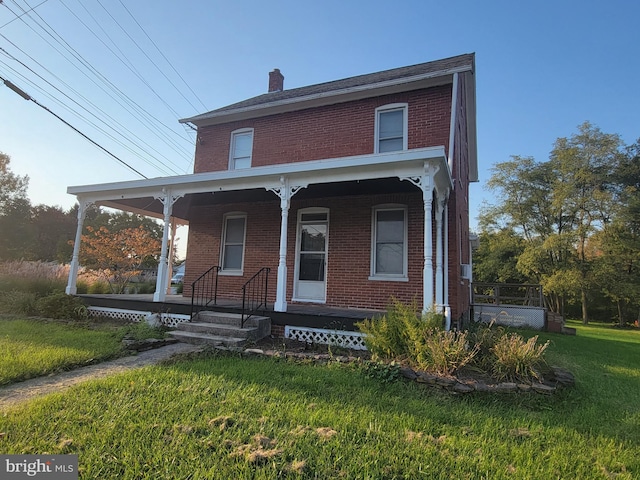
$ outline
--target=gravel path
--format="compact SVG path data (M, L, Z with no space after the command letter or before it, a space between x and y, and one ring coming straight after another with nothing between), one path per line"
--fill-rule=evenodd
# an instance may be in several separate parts
M181 343L175 343L158 348L138 353L137 355L119 358L114 360L104 362L49 376L35 378L3 387L0 387L0 412L19 403L54 392L58 392L83 381L101 378L114 374L158 363L175 355L200 351L203 346Z

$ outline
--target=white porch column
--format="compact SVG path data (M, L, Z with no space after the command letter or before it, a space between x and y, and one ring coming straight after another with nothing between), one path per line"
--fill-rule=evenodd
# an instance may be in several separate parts
M444 302L443 302L445 317L445 329L448 331L451 327L451 309L449 303L449 232L448 209L448 201L444 208L443 216L444 218L444 246L445 244L444 253Z
M81 237L83 229L83 226L86 215L86 210L93 202L80 201L79 202L77 227L73 251L68 280L68 283L65 290L66 294L71 295L75 295L77 292L77 278L79 267L79 254L81 243Z
M443 194L437 194L436 215L436 284L435 288L436 306L436 311L439 313L443 313L444 303L443 290L443 241L442 237L443 231L443 220L444 204L446 200L446 196Z
M166 298L166 292L168 281L168 244L172 209L173 205L182 195L178 195L172 194L171 190L167 189L163 189L163 196L154 197L163 203L163 209L164 219L162 245L161 255L158 267L156 288L153 299L154 302L163 302Z
M172 278L173 274L173 260L175 252L175 248L176 226L175 217L171 217L171 228L169 246L167 279ZM170 281L167 281L166 288L166 294L169 295L171 294L171 286Z
M432 309L434 301L434 289L433 246L432 235L433 231L432 218L432 210L434 183L434 177L439 170L439 166L434 166L425 161L422 176L408 177L399 178L402 180L407 180L422 189L424 206L424 241L423 254L424 258L423 269L423 303L422 314L426 313Z
M281 226L280 235L279 258L277 277L276 299L274 305L274 310L280 312L287 312L286 292L287 276L287 266L286 261L287 245L288 214L290 206L290 198L294 195L301 189L306 187L306 185L300 186L290 186L288 178L280 177L281 187L266 189L273 192L280 197L281 211Z

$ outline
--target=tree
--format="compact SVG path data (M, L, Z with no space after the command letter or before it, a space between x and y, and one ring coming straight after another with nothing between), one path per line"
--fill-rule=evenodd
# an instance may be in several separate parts
M16 200L25 200L27 197L26 191L28 184L28 176L20 176L15 174L11 171L9 166L10 162L10 157L0 151L0 215L4 214L7 208Z
M487 186L496 193L497 203L486 207L481 211L480 226L486 232L510 231L524 239L524 248L518 257L516 269L530 281L542 283L547 306L557 312L563 311L565 299L581 304L583 322L588 323L588 301L590 293L599 286L596 277L597 262L606 249L602 248L595 254L597 236L613 227L628 199L622 193L632 191L634 187L624 187L621 177L631 178L630 172L638 162L631 160L632 153L624 154L619 136L602 132L587 122L578 127L578 132L570 137L557 139L548 161L539 163L530 157L512 157L510 161L496 164ZM627 217L637 219L640 208L639 201L636 210L627 213ZM617 237L612 233L600 237L608 242ZM598 272L599 279L606 270L601 268Z
M161 248L161 242L142 225L135 228L124 228L118 231L111 232L103 226L97 229L91 226L87 227L87 234L82 236L80 254L81 265L95 271L107 281L114 293L124 293L128 284L134 276L139 274L142 266L156 266Z
M30 223L30 204L26 192L28 184L28 177L14 174L10 168L10 156L0 152L0 260L15 260L27 257L28 249L32 242L32 237Z
M591 275L592 267L591 260L587 254L587 245L590 237L600 230L606 229L611 220L611 215L616 206L615 186L611 181L622 157L621 151L622 143L620 137L615 134L606 134L587 121L578 127L578 132L570 137L557 139L550 157L550 162L561 175L553 187L553 202L566 210L575 238L575 268L579 273L579 288L583 323L588 323L588 289L593 280Z
M60 263L67 263L71 260L72 249L68 242L74 238L76 229L76 218L68 212L57 206L38 205L32 208L31 219L32 230L34 236L30 253L30 257L36 260L47 261L57 261Z

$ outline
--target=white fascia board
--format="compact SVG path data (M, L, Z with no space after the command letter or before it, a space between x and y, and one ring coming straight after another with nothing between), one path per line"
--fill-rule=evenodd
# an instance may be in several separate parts
M418 82L440 78L452 77L453 73L460 73L468 71L472 71L472 65L468 65L424 74L411 76L370 84L361 85L344 89L330 91L309 95L284 99L277 101L213 113L207 113L179 120L180 123L192 123L199 126L207 125L216 118L224 118L226 122L230 120L226 118L262 110L278 110L278 108L293 104L306 103L337 97L346 97L348 102L349 97L355 94L370 91L374 92L383 89L398 86L407 86ZM450 83L450 79L448 79L443 83Z
M390 177L397 176L402 177L419 175L424 161L446 162L444 146L439 146L378 154L374 154L282 164L238 170L212 172L121 182L68 187L67 192L86 201L100 202L147 197L158 197L168 190L179 195L225 191L238 191L250 189L275 188L282 186L282 179L287 178L292 184L305 185Z

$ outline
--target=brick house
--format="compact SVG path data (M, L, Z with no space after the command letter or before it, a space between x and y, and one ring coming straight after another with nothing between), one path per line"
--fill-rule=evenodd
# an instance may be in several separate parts
M191 296L191 284L214 265L218 269L218 297L237 298L243 284L264 266L272 269L266 295L275 312L286 312L291 305L301 305L384 310L392 296L406 303L416 299L425 311L434 308L446 313L448 324L464 319L469 312L470 250L468 185L477 179L474 54L465 55L289 90L284 88L284 75L277 69L269 73L268 93L180 121L197 127L194 173L189 175L69 188L68 192L78 196L80 227L86 206L95 203L165 219L165 236L155 301L163 301L167 280L166 249L172 224L189 223L184 295ZM74 293L79 252L75 251L67 293Z

